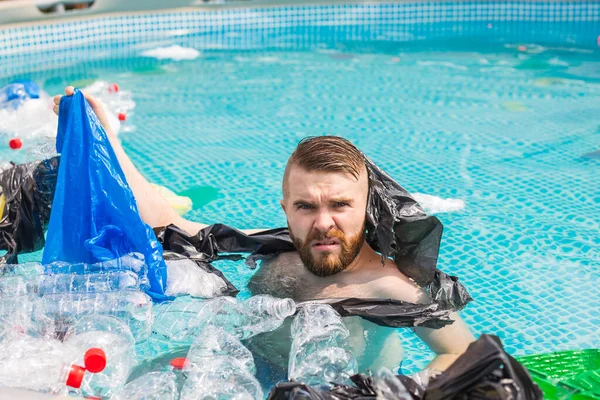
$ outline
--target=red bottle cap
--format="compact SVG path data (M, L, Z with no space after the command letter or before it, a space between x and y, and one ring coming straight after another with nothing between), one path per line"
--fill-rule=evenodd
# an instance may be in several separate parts
M11 138L9 142L9 147L14 150L19 149L22 147L22 143L21 139L17 138Z
M103 371L106 365L106 354L102 349L98 348L91 348L84 354L84 363L85 367L89 372L93 373L97 373Z
M77 365L72 365L70 368L66 383L67 386L75 388L80 388L86 370L82 367Z
M112 83L109 87L108 89L109 93L115 93L119 91L119 87L116 83Z
M184 368L187 363L187 359L185 357L182 357L178 358L172 359L170 363L173 368L180 370Z
M124 113L118 113L118 115L117 116L119 121L125 121L126 119L126 114Z

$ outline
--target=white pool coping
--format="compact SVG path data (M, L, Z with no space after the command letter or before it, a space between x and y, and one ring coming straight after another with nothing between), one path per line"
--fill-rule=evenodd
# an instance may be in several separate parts
M93 0L8 0L0 2L0 27L4 27L26 23L56 21L74 19L82 19L103 14L127 14L139 12L152 12L183 9L219 9L226 8L276 6L311 4L336 4L336 0L305 0L301 1L279 0L176 0L94 0L90 8L68 11L61 13L44 13L37 6L63 2L68 4L88 2ZM344 3L368 4L386 2L411 2L420 0L373 0L369 1L361 0L345 0ZM453 0L439 0L440 2Z

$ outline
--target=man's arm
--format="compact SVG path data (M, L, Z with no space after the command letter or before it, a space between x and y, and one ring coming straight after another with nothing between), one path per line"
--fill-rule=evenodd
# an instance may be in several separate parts
M118 139L115 132L112 131L103 108L99 101L92 96L84 93L85 97L99 119L106 132L112 147L116 155L128 183L132 190L137 203L138 209L142 220L152 227L160 227L174 224L191 235L195 235L198 231L207 226L206 224L190 221L180 216L171 206L168 202L146 179L138 170L125 152ZM54 110L58 115L58 111L61 95L54 96ZM74 92L74 86L69 86L65 88L65 93L70 97ZM248 234L255 233L262 230L249 230L244 232Z
M415 327L414 330L418 337L426 343L430 349L436 353L436 356L428 366L430 368L442 371L448 367L463 353L464 353L471 342L475 341L474 337L467 326L457 313L453 313L449 316L455 322L440 329L434 329L422 327ZM386 277L385 282L380 283L378 290L380 297L389 297L393 299L415 303L428 303L432 301L427 294L413 282L396 270L392 276Z
M442 371L449 367L462 353L464 353L471 342L476 340L464 322L457 313L452 313L450 318L455 321L451 324L439 329L433 329L421 327L415 327L415 332L436 354L436 356L427 367L429 368Z

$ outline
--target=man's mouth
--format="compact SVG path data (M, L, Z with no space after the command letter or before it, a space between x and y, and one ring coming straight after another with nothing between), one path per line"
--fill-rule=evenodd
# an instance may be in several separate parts
M321 251L325 251L334 249L335 248L340 244L338 240L334 239L322 239L324 240L315 241L312 246L317 250Z

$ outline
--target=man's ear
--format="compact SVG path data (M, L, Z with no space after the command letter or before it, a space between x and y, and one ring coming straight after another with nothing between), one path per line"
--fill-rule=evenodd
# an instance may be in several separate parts
M287 212L284 199L282 199L281 201L280 199L280 204L285 213Z

